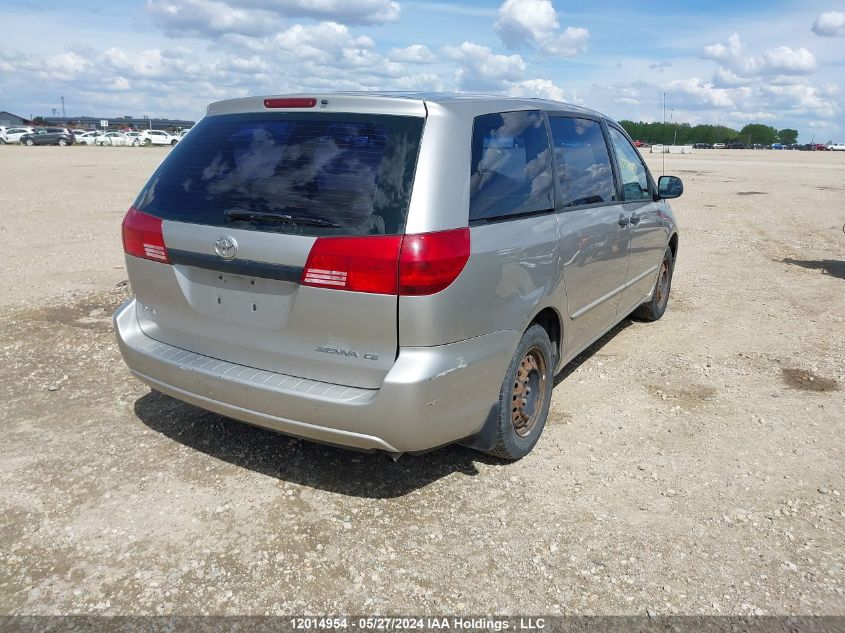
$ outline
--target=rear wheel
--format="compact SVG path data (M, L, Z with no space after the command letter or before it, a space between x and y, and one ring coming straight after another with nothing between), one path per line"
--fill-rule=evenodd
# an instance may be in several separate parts
M655 321L661 318L665 312L667 307L671 287L671 283L674 265L674 259L671 248L667 247L661 262L655 287L650 300L638 307L633 314L634 317L645 321Z
M33 139L25 139L27 140L23 143L27 146L33 146L34 144L34 143Z
M144 141L144 145L145 147L149 147L152 145L152 141L149 139L145 139Z
M178 142L177 140L173 140L171 143L171 146L176 146L177 142Z
M517 460L528 454L537 442L544 428L550 405L553 386L554 355L552 345L544 328L535 324L530 327L522 337L506 373L500 393L497 421L497 440L495 446L487 452L494 456L510 460Z
M68 144L66 139L62 138L61 137L58 141L58 145L62 146L66 146Z

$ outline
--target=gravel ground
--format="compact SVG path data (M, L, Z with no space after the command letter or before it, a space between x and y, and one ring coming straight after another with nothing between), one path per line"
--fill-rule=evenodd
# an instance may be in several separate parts
M5 193L0 208L0 383L2 391L0 462L0 614L284 614L308 612L623 614L845 614L845 459L845 234L845 154L714 150L666 158L666 171L684 177L687 193L673 205L683 230L669 312L655 324L626 321L559 375L547 429L533 454L509 465L457 446L398 460L323 447L233 422L154 393L130 377L119 356L108 317L126 295L118 223L140 186L168 150L120 148L28 148L0 147L0 175ZM661 156L646 157L659 175Z

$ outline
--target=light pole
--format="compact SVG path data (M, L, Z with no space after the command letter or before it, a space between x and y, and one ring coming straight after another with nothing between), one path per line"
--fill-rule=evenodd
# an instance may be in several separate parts
M673 128L674 133L673 138L673 145L676 145L677 131L676 127L674 127L672 123L673 117L674 109L673 107L670 111L670 124Z

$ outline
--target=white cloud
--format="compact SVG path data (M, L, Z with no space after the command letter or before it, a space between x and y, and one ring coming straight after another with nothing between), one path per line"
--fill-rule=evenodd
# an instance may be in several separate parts
M279 51L285 51L294 55L296 59L303 59L325 63L343 58L344 52L350 49L356 50L373 48L375 44L372 39L366 36L353 36L345 25L333 22L324 22L316 25L306 25L296 24L265 42L265 48L268 52Z
M801 114L812 114L819 117L834 117L838 111L838 107L832 96L838 92L838 85L828 85L821 88L806 84L796 84L794 85L760 85L760 93L771 108L781 111L788 111Z
M508 96L538 98L547 99L557 101L566 101L565 94L562 88L561 88L548 79L530 79L521 81L509 83L507 90Z
M173 36L217 36L229 33L237 33L247 35L258 35L269 34L281 27L281 22L277 15L269 11L261 10L238 8L220 0L147 0L146 8L156 24L162 27L166 34Z
M466 41L459 46L446 46L443 50L447 57L458 63L461 67L455 74L456 83L461 89L474 90L498 90L505 87L505 82L518 80L526 70L526 64L520 55L516 54L508 56L499 54L494 54L490 48Z
M506 0L499 8L499 17L495 25L496 29L505 45L511 49L534 48L549 54L571 57L585 51L589 37L589 32L586 28L568 26L561 32L559 22L551 0Z
M775 73L803 75L811 73L815 71L817 67L817 63L813 54L805 48L792 49L786 46L782 46L774 49L770 49L765 52L763 57L767 74Z
M80 55L74 52L68 52L55 55L48 58L42 72L48 77L52 79L69 80L75 79L77 75L88 69L89 65L88 61Z
M732 88L747 85L750 80L746 77L741 77L725 67L718 67L714 74L713 81L713 85L718 88Z
M381 24L395 22L399 20L401 13L400 3L394 0L240 0L244 5L276 11L281 15L297 18L305 17L314 19L335 21L347 24Z
M419 44L415 44L402 48L392 48L387 56L392 60L397 62L414 63L429 63L434 61L434 55L427 46Z
M841 36L845 36L845 12L835 11L821 13L816 19L811 30L818 35L828 37Z
M782 46L766 50L761 56L747 55L738 33L734 33L728 39L727 45L720 43L707 46L703 49L703 57L719 62L724 69L731 71L733 78L742 77L748 78L758 76L777 74L804 75L813 73L817 67L815 56L804 47L795 49L786 46Z
M704 82L697 78L691 78L684 80L675 80L664 85L664 89L672 95L672 103L692 108L703 107L732 108L736 105L728 90L714 87L711 83Z
M146 9L156 23L170 36L208 36L215 37L226 34L238 34L255 36L273 33L282 27L282 18L291 17L295 18L302 17L348 24L381 24L395 22L400 18L400 4L394 0L147 0Z

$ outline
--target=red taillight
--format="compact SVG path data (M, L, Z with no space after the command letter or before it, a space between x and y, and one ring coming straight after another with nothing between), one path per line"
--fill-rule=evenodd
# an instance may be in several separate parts
M264 100L264 106L267 108L310 108L315 106L317 101L315 98L269 98Z
M470 228L404 236L399 265L399 294L404 295L428 295L442 291L456 279L466 265L470 255Z
M398 287L398 259L402 236L356 236L354 237L321 237L316 240L311 249L301 279L302 285L371 293L396 294Z
M439 232L401 236L373 236L321 237L316 240L309 254L301 279L302 285L324 288L383 294L424 295L437 293L449 286L462 271L470 255L470 231L466 228Z
M162 219L144 213L131 206L122 223L122 231L124 250L127 254L142 258L165 263L170 263L170 259L164 242L162 230Z

